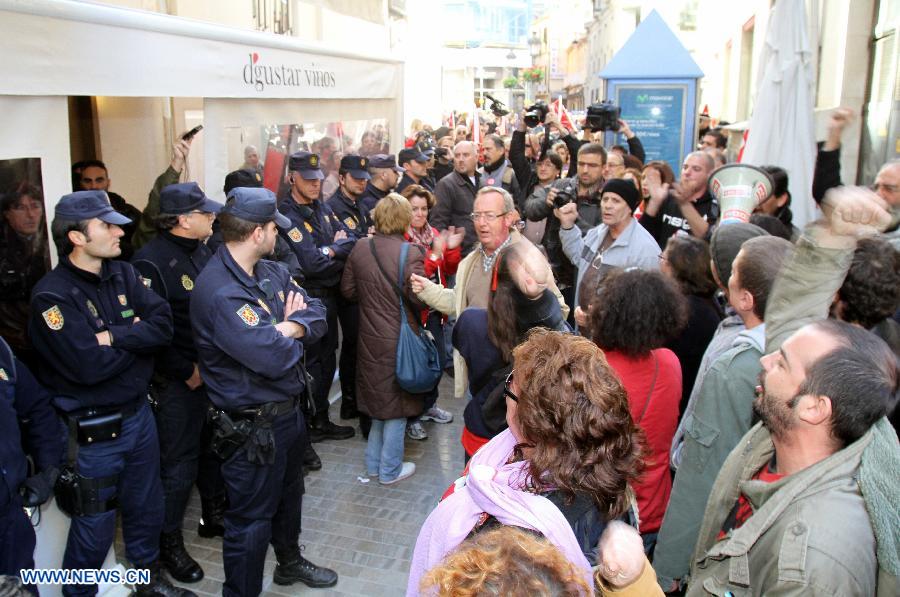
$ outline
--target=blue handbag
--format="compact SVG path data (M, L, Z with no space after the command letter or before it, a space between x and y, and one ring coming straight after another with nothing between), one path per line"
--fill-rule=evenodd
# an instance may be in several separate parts
M386 273L377 255L374 238L369 241L370 248L381 273L394 289L400 302L400 331L397 345L395 375L399 386L408 393L421 394L432 391L440 380L442 370L437 349L433 337L429 331L419 326L418 330L414 330L408 321L403 293L404 271L410 243L404 241L400 253L398 282L394 283ZM415 311L410 307L410 312L416 320Z

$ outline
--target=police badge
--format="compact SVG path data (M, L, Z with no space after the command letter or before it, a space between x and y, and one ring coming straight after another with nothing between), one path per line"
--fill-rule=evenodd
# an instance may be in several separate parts
M260 320L259 317L249 304L244 304L241 308L237 310L237 314L247 325L252 327L258 325Z
M43 318L48 327L52 330L57 331L63 328L64 322L64 318L58 306L55 305L42 313Z
M90 300L86 300L86 305L93 318L98 318L98 312L94 304Z
M313 233L313 229L312 225L308 222L304 222L304 225L307 230L309 233Z
M118 299L119 303L123 306L127 306L127 299L126 295L122 294L118 294Z
M302 242L303 238L302 234L298 228L294 227L288 232L288 236L293 242L298 243Z
M353 218L348 216L344 221L344 223L349 229L354 230L356 229L356 223L354 219Z
M181 276L181 283L185 290L190 291L194 288L194 283L186 273Z

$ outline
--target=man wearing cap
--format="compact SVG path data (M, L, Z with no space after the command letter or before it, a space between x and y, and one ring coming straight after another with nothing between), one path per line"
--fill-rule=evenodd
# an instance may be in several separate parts
M317 442L326 439L350 439L356 434L353 428L332 423L329 418L329 392L337 366L335 355L338 342L337 318L338 312L338 288L345 261L356 241L327 204L320 200L322 173L318 154L300 151L292 155L289 162L290 197L281 202L279 209L290 221L290 228L279 231L288 241L297 257L305 277L304 288L309 295L320 299L325 306L327 314L328 331L315 346L308 346L306 368L314 380L313 394L315 411L309 422L311 442Z
M194 595L171 586L159 567L159 542L164 514L164 499L160 476L160 456L156 425L146 398L156 352L171 344L173 323L170 306L142 283L141 277L131 264L114 260L120 253L121 227L130 221L112 209L103 191L80 191L60 198L51 230L60 258L58 265L38 282L32 293L30 332L35 348L43 360L39 373L68 429L67 462L57 486L57 502L72 518L62 567L68 569L100 569L115 536L116 512L121 507L127 558L137 567L151 570L151 584L135 587L138 595ZM95 585L65 586L66 595L94 594L97 589Z
M379 200L394 190L396 186L403 169L398 167L394 155L376 154L367 159L354 156L345 156L344 160L351 158L358 160L364 160L361 165L367 167L368 171L356 169L356 174L365 174L368 182L365 186L365 190L359 198L359 202L365 205L366 209L371 212ZM345 170L343 160L341 171L343 177L347 174L354 176L354 170Z
M400 150L398 159L400 166L404 169L404 173L397 186L396 191L399 193L409 185L414 184L423 186L433 193L434 189L434 184L428 172L428 165L431 160L426 154L419 152L416 148Z
M201 580L204 574L200 566L186 551L181 532L184 514L195 480L201 495L202 514L198 531L201 537L222 536L225 502L218 462L204 447L209 445L209 431L206 424L207 396L199 370L197 352L194 344L189 306L196 279L213 254L203 241L211 234L212 222L223 206L208 198L195 182L168 185L160 192L160 213L157 217L158 235L135 254L132 263L141 275L143 283L169 303L174 321L173 344L157 354L153 384L161 456L160 471L165 497L165 516L160 543L160 560L176 580L189 583Z
M377 201L367 187L373 187L375 192L382 187L396 183L398 168L393 156L377 154L368 158L352 155L342 157L339 173L339 189L326 202L347 229L351 238L365 238L375 227L369 214L374 205L365 202L367 198ZM359 414L356 405L356 370L358 323L358 304L338 295L337 300L338 317L342 332L339 367L342 395L340 413L342 419L356 418ZM363 432L367 434L369 424L363 419Z
M305 352L328 332L323 302L308 296L281 265L263 258L273 250L279 227L291 226L291 221L277 211L275 196L269 189L234 188L218 218L224 243L196 279L190 306L201 375L216 411L214 447L221 459L229 506L225 516L223 559L225 574L224 595L258 595L262 589L263 568L269 542L274 546L278 563L273 576L278 585L300 581L312 587L329 587L337 583L337 573L314 565L301 555L299 540L303 491L302 456L306 440L306 425L297 401L304 395L306 380L301 363Z

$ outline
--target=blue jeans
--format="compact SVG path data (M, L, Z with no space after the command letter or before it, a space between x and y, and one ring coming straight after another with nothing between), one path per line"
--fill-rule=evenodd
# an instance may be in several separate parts
M369 434L365 457L367 473L371 476L378 475L380 481L384 482L391 481L397 478L401 471L404 448L404 435L407 421L405 417L385 420L372 419L372 425Z

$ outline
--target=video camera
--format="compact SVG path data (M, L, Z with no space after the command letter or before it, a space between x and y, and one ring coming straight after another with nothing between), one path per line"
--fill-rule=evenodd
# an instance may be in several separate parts
M549 109L546 103L542 101L535 102L535 104L528 108L524 116L524 122L527 127L533 128L543 124L549 112Z
M589 128L592 132L603 131L619 131L619 121L621 109L610 101L591 104L587 109L585 128Z
M497 117L501 117L509 114L509 110L506 109L503 103L487 93L484 93L484 97L491 101L489 108L493 115Z

